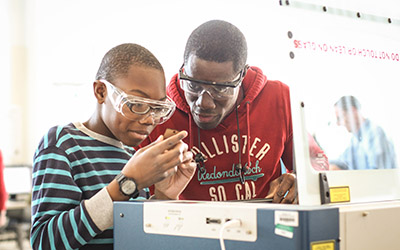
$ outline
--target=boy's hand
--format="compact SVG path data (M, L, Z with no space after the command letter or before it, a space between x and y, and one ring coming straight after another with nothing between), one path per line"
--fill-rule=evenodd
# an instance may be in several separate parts
M188 160L179 165L175 174L174 174L155 184L155 197L158 199L179 199L179 196L186 187L189 182L193 176L195 172L196 168L196 163L192 160L193 154L190 150L185 153Z
M188 135L186 131L182 131L164 140L162 135L154 142L138 150L126 165L122 171L125 175L134 179L139 189L146 187L148 187L169 177L159 187L167 190L157 189L162 192L170 198L174 198L180 194L174 192L178 190L182 191L187 184L194 172L192 168L195 164L190 163L193 155L188 149L188 145L181 141Z

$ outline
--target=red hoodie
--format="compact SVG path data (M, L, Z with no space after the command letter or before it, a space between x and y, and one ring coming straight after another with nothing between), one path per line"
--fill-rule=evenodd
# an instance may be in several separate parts
M201 147L201 152L209 158L205 163L205 173L196 170L195 175L181 195L179 199L220 201L227 200L239 200L259 198L265 198L269 190L269 183L281 175L281 159L289 171L293 169L293 154L292 123L289 90L288 86L278 81L267 80L260 68L250 67L243 81L244 98L238 108L238 120L235 110L230 114L215 128L211 130L202 130L197 127L191 116L190 110L180 86L178 76L174 76L167 88L167 93L176 103L177 109L171 118L165 123L157 126L150 135L140 146L146 145L153 141L168 128L188 131L189 135L185 140L195 155ZM241 154L241 165L246 166L249 161L251 165L245 175L245 184L240 183L239 175L234 166L239 162L239 150ZM240 130L240 148L238 141L238 122ZM201 143L199 147L199 136Z

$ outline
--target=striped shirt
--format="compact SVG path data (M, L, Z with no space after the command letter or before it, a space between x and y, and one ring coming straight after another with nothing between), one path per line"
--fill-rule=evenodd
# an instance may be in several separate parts
M98 228L90 216L83 201L89 199L102 189L107 186L122 169L134 153L134 149L124 145L120 142L89 130L80 123L70 124L63 126L58 126L51 128L41 141L34 155L33 170L32 211L31 244L34 249L113 249L113 231L112 227L103 231Z

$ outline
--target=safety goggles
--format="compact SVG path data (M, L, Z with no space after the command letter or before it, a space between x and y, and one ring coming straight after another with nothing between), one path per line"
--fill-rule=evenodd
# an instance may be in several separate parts
M243 79L244 75L244 69L240 71L237 77L233 81L229 82L217 82L201 80L190 77L185 74L183 68L184 65L182 65L179 71L179 75L180 85L183 90L190 95L198 97L202 95L207 92L213 99L219 100L228 99L234 96Z
M167 95L167 99L164 101L155 100L126 94L126 93L111 83L104 79L99 80L106 85L108 94L113 105L116 111L117 111L130 120L134 120L143 119L143 116L150 114L156 124L162 124L170 118L174 112L176 106L172 99L170 99Z

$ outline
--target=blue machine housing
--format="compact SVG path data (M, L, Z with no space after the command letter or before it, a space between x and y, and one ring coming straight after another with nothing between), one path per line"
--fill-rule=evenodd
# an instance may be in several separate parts
M339 249L339 209L334 207L316 206L282 205L282 210L286 207L291 211L298 211L299 222L297 227L293 227L293 238L284 237L275 233L275 208L266 206L257 208L257 240L254 242L250 242L231 240L225 240L226 249L232 250L251 249L258 250L262 249L269 250L275 250L279 249L288 250L295 250L320 249L318 246L326 246L322 249ZM149 234L144 232L143 217L143 203L149 201L131 201L127 202L114 202L114 250L138 249L142 250L179 249L220 249L220 244L218 239L156 234ZM210 207L210 213L212 213L212 207Z

